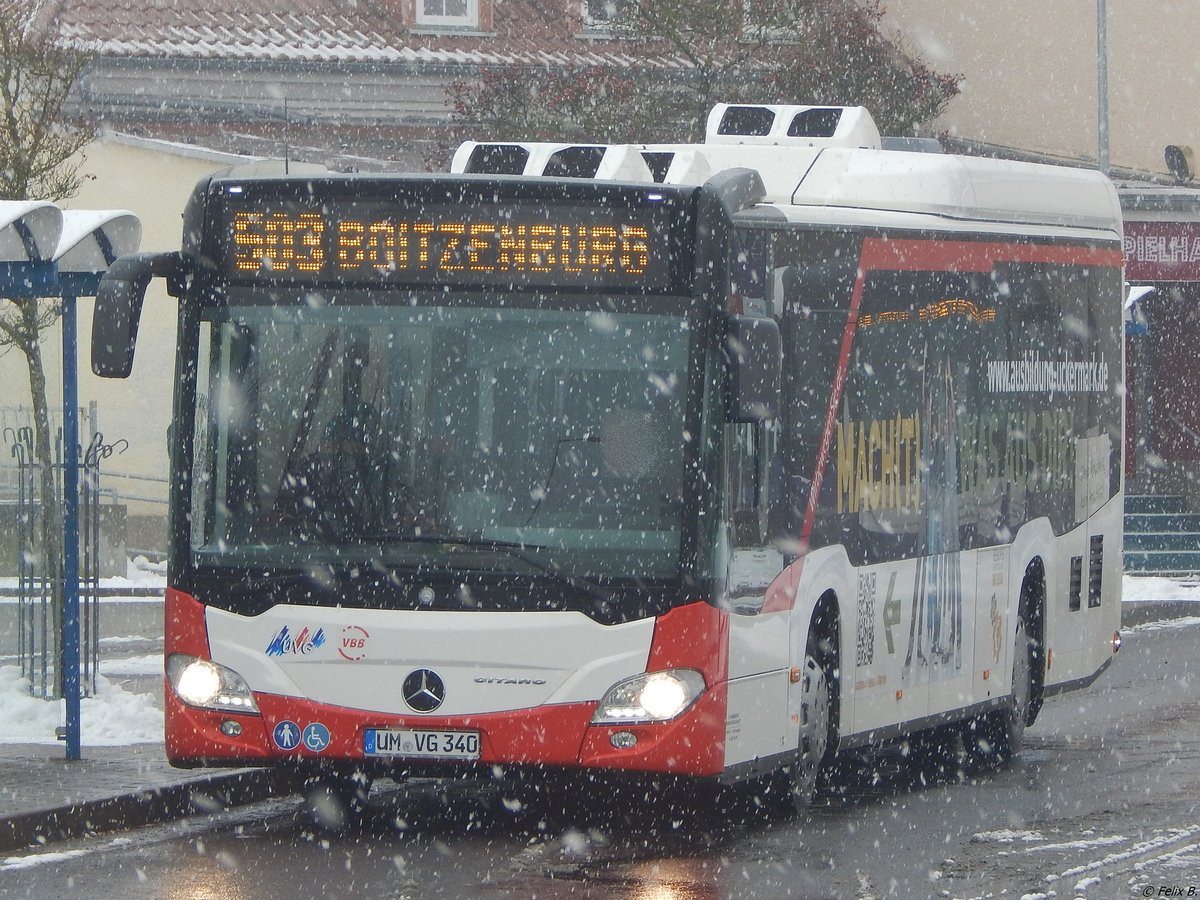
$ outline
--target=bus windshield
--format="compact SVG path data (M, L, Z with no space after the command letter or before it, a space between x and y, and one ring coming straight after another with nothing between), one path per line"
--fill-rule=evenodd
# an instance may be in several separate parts
M667 300L653 312L623 312L619 302L592 297L575 309L544 309L514 298L482 307L445 294L429 305L383 306L340 293L335 304L309 293L292 304L251 304L249 295L201 315L197 377L191 523L191 563L198 566L247 565L279 570L316 562L469 570L545 571L568 578L666 577L678 572L681 531L684 395L692 322Z

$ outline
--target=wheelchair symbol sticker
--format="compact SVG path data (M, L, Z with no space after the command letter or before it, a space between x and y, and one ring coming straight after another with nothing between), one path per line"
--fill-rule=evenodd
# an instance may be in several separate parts
M327 727L320 723L311 723L306 725L303 734L303 744L309 751L316 752L320 752L328 747L330 740L330 733Z

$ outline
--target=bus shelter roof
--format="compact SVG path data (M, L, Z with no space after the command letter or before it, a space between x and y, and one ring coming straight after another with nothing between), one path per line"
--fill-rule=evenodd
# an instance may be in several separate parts
M103 272L119 256L135 252L140 244L141 223L135 214L127 210L64 210L63 214L62 231L53 258L61 272Z
M0 201L0 297L15 299L38 297L94 295L103 274L119 256L137 251L141 238L141 224L137 216L127 210L63 210L49 201Z
M63 214L61 209L49 201L0 201L0 262L35 262L50 261L57 247L63 226Z

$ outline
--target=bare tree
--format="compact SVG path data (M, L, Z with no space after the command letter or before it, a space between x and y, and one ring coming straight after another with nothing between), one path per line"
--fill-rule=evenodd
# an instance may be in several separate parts
M63 115L68 96L90 56L86 52L60 40L56 20L40 0L0 0L0 99L3 103L0 124L0 200L61 200L75 195L81 184L79 152L94 138L94 129L69 120ZM60 317L60 304L51 298L0 298L0 353L15 348L26 358L29 377L42 512L41 572L51 577L52 603L55 636L61 634L62 606L61 578L53 576L62 569L62 516L55 488L49 406L40 342L42 333ZM62 665L56 667L55 696L62 696Z
M3 120L0 124L0 199L66 199L76 194L81 184L77 154L95 137L94 129L68 120L63 114L69 94L92 55L59 39L56 16L47 14L42 0L0 0L0 97L3 101Z
M606 5L594 0L589 6L602 9L613 40L607 48L631 61L626 65L502 66L484 70L478 79L458 81L449 94L461 133L472 127L495 139L568 139L616 142L702 140L708 111L715 102L788 102L867 106L886 134L910 134L938 115L958 92L959 76L938 73L881 31L883 11L877 0L611 0ZM526 0L536 8L554 0Z

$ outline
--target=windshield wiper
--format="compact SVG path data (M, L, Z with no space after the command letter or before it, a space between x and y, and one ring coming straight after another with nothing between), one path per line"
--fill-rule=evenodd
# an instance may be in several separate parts
M431 543L496 551L503 553L541 571L553 579L578 591L606 606L611 602L612 593L590 581L571 574L541 559L526 549L531 546L523 543L458 534L381 532L359 536L366 540L386 538L418 543Z
M299 461L315 419L316 409L330 372L330 366L332 355L341 334L341 328L333 328L321 347L312 375L297 429L290 449L281 472L279 484L277 487L275 505L278 510L280 500L286 495L284 490L289 478L294 472Z

